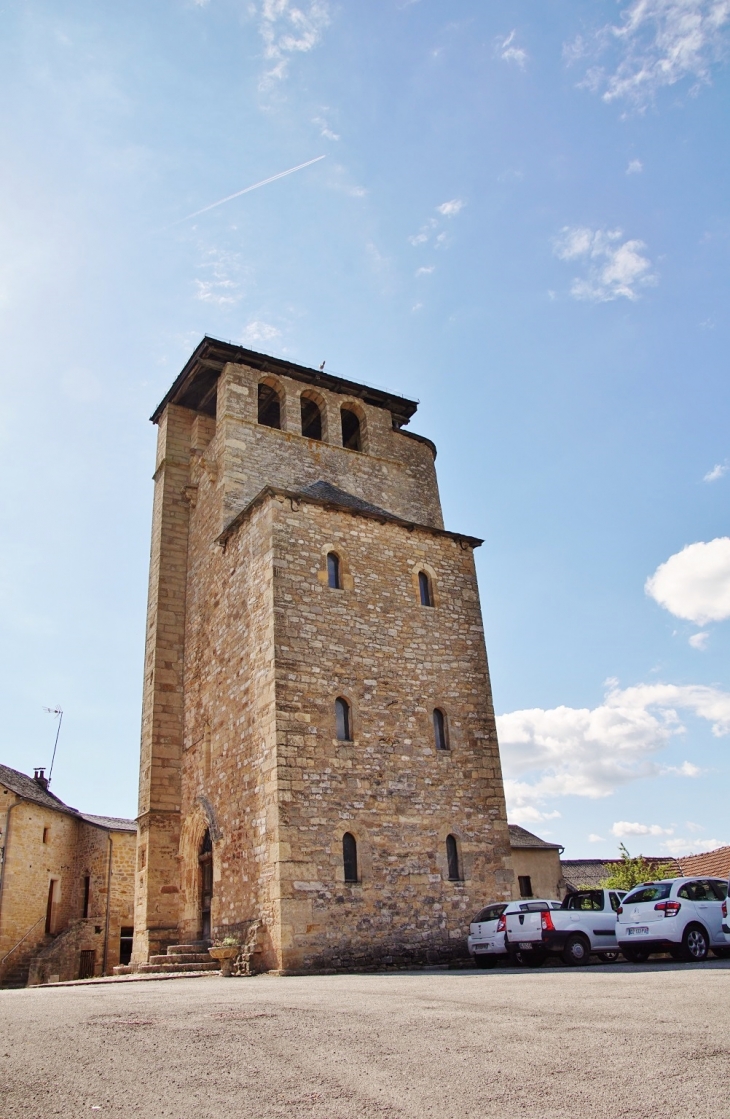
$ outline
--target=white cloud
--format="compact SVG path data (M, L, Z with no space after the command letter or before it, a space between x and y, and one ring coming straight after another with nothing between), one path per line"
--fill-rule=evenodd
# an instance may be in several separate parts
M261 88L265 89L287 77L289 61L292 54L309 52L319 43L323 32L330 22L329 4L322 0L311 0L308 5L297 6L290 0L263 0L259 8L253 7L259 18L259 31L264 42L264 56L272 65L263 78Z
M727 460L723 463L717 464L707 473L703 477L703 482L710 483L718 480L722 477L730 470L730 464Z
M444 216L451 217L459 213L465 205L465 202L461 199L456 198L446 202L436 207L437 211Z
M679 715L680 710L710 722L714 736L730 734L730 693L702 685L643 684L623 689L613 680L602 704L593 709L556 708L522 710L499 716L497 722L503 761L510 819L520 812L544 811L542 805L554 798L569 795L598 799L638 779L669 773L689 777L699 772L691 765L661 768L654 756L687 729Z
M605 842L605 838L601 836L594 833L588 834L588 842L592 843Z
M643 166L642 162L638 159L634 159L629 162L625 173L629 175L641 173L643 170Z
M625 821L618 821L613 824L611 830L613 836L620 839L632 836L650 836L673 835L673 828L665 829L657 825L647 825Z
M340 141L340 135L335 133L329 126L328 121L323 117L315 117L312 122L320 128L320 135L325 138L331 141Z
M660 771L662 775L672 775L693 778L698 776L705 771L685 760L682 765L677 767L673 766L668 766L662 767Z
M272 325L262 321L251 321L244 329L241 335L241 339L242 343L248 346L269 342L281 336L281 331Z
M435 265L429 265L427 266L423 266L418 268L415 273L416 276L428 275L432 274L435 270Z
M701 83L709 81L712 63L722 60L727 48L727 25L730 20L730 0L633 0L621 13L621 23L605 25L590 42L580 37L564 48L564 57L568 63L605 53L613 55L609 64L591 66L581 84L602 96L605 102L622 100L641 110L653 101L659 89L671 86L688 77L694 84L693 90Z
M207 274L207 278L194 280L197 288L196 298L204 302L214 304L221 307L235 304L244 296L237 278L242 273L239 254L224 250L212 249L205 252L200 267Z
M699 632L689 637L688 642L691 647L700 651L705 649L710 635L706 632Z
M688 839L680 837L675 837L663 841L660 846L670 855L678 857L695 853L700 853L712 850L727 845L727 841L723 841L715 838L699 841L695 839Z
M503 61L516 63L521 69L525 69L525 64L529 56L525 50L515 45L516 30L512 30L510 34L503 40L499 36L496 46L496 52Z
M587 275L582 278L575 278L571 287L571 294L577 299L598 302L608 302L623 296L633 301L640 297L637 288L657 283L656 277L651 271L651 261L641 253L646 247L642 241L634 239L622 241L622 230L593 230L587 227L573 227L565 226L554 242L555 256L564 261L583 261L587 267Z
M688 545L659 566L653 575L646 580L645 592L664 608L677 617L691 621L701 626L713 621L720 621L730 617L730 537L722 537L706 542L699 542Z

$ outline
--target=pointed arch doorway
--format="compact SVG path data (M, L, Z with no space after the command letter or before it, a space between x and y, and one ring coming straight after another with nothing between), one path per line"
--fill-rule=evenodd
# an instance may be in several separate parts
M206 829L200 848L198 857L200 892L200 918L201 940L206 941L211 940L211 910L213 890L213 857L210 830Z

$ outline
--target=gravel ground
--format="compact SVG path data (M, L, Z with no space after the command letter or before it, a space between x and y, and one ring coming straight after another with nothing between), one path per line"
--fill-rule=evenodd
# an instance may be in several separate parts
M730 960L689 966L658 959L640 967L622 963L575 969L508 970L236 979L213 978L0 992L0 1117L144 1116L153 1119L268 1119L305 1116L309 1119L396 1119L429 1116L445 1119L526 1119L682 1116L718 1119L723 1113L730 1048Z

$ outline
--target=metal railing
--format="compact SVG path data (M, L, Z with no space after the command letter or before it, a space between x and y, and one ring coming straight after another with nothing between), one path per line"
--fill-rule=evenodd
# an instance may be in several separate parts
M46 919L44 914L30 927L21 939L0 960L0 968L9 958L27 939L36 928Z

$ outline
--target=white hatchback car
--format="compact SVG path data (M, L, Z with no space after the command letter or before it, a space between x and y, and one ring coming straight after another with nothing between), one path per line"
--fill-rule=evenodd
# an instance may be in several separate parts
M494 903L481 910L471 923L469 935L467 939L468 949L476 966L483 968L494 966L499 962L506 963L508 958L505 943L505 924L504 915L509 903Z
M711 947L715 955L724 956L727 952L727 941L722 929L722 907L727 897L728 883L722 879L681 877L643 884L635 888L624 897L619 908L616 932L619 946L625 958L632 962L643 962L653 953L669 952L675 960L704 961Z

